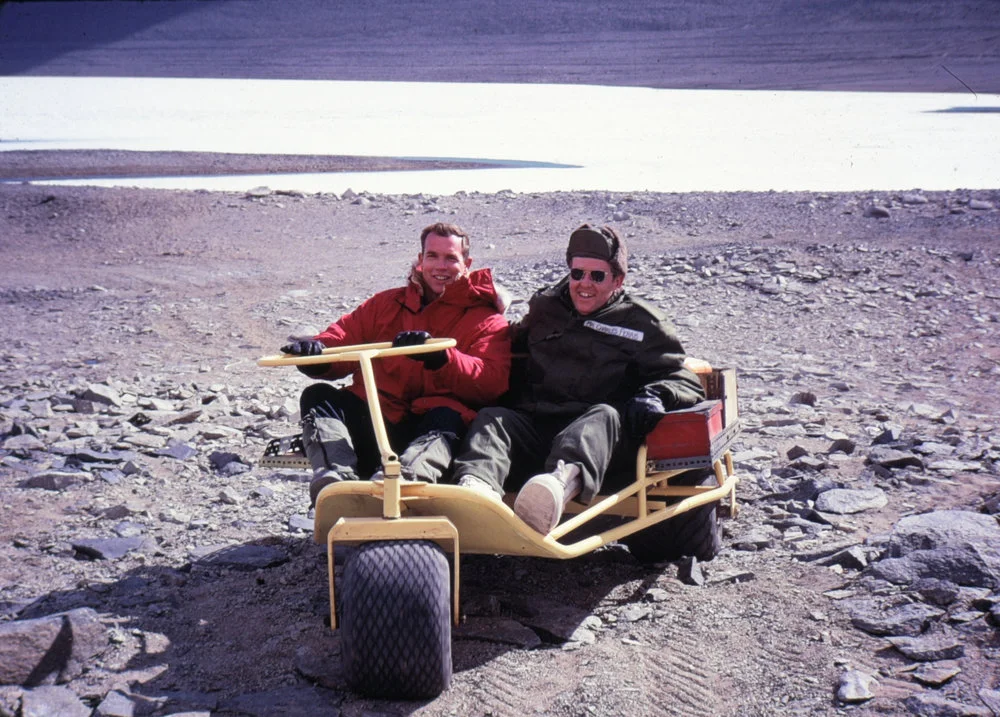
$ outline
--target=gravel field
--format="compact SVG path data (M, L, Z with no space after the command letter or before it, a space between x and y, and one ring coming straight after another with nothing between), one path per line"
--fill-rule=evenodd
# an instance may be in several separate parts
M3 710L68 697L105 712L123 700L138 714L295 714L328 707L330 714L726 714L842 714L850 703L836 697L843 680L862 692L853 714L981 714L996 697L998 536L980 521L997 512L997 413L1000 192L681 195L582 193L421 196L248 194L5 185L0 188L0 293L6 318L0 327L0 566L5 627L44 632L46 616L72 611L77 651L53 672L1 689ZM672 314L689 353L738 370L745 429L737 447L740 516L725 523L723 551L692 585L680 579L677 564L641 565L617 545L569 562L476 556L462 560L464 625L456 631L454 687L428 704L368 701L345 690L339 672L339 637L327 625L324 550L310 541L306 474L257 466L266 439L295 432L296 399L306 380L293 370L256 368L289 334L319 329L374 291L399 283L416 253L420 228L438 219L459 222L472 233L475 266L489 266L517 299L509 312L516 319L533 289L559 276L567 233L584 220L612 223L628 237L633 257L628 285ZM927 514L946 521L924 547L956 552L909 559L904 539ZM930 663L905 656L888 641L918 634L951 641ZM951 544L956 532L976 549L970 557ZM861 503L843 506L837 488Z

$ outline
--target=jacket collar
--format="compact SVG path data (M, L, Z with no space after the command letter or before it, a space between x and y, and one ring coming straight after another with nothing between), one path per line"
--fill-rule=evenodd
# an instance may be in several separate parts
M494 283L490 269L484 268L475 270L446 287L445 291L432 302L467 307L479 305L492 306L502 313L506 308L505 292L499 289ZM402 302L406 308L415 313L423 308L423 297L425 288L415 263L411 268Z

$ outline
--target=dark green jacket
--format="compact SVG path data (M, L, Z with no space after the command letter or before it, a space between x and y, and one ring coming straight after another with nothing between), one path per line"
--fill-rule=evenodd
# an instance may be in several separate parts
M514 329L514 352L527 355L519 377L512 376L515 392L513 404L516 408L541 415L570 417L580 415L594 404L607 403L619 409L643 388L648 387L661 398L667 410L689 407L704 399L704 391L696 375L683 367L684 351L671 322L658 308L622 292L599 310L583 317L574 310L568 289L568 278L554 285L540 290L531 298L527 315Z

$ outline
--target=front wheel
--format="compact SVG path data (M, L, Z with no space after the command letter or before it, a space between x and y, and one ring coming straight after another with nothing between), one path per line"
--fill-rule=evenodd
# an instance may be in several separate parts
M339 601L342 657L348 683L353 690L368 696L386 699L429 699L437 696L449 686L452 675L450 573L447 557L437 544L426 541L377 541L360 545L345 567Z
M633 556L639 561L645 563L673 561L691 555L701 561L709 561L717 555L721 548L721 538L718 521L718 502L714 502L693 509L656 524L623 539ZM713 469L709 468L688 471L669 482L672 486L717 486L717 479ZM678 498L669 498L665 501L669 504L678 502Z

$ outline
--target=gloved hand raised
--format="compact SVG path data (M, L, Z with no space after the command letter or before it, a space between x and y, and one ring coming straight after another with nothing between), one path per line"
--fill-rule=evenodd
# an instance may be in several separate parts
M322 354L325 346L321 341L313 339L307 340L298 340L282 346L280 350L285 353L300 356L312 356Z
M625 429L635 440L642 441L654 429L661 418L666 414L666 410L660 398L650 391L644 389L626 403L623 413L623 418Z
M428 332L416 330L414 331L402 331L397 334L392 343L392 347L423 345L429 339L433 337ZM447 354L445 350L409 355L406 357L408 358L422 362L427 369L432 370L437 370L444 366L447 362Z

